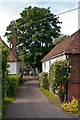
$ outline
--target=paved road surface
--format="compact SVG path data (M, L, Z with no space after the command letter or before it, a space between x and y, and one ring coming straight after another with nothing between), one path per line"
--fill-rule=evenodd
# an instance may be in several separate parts
M60 107L59 107L49 100L47 96L42 93L38 87L38 81L36 80L26 80L19 88L16 99L9 107L7 112L7 116L5 117L10 118L74 118L74 116L60 109Z

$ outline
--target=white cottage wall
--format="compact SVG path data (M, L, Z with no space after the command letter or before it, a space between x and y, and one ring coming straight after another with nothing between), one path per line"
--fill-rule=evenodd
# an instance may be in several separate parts
M19 66L19 62L9 62L7 63L11 66L7 69L9 70L9 74L14 74L19 75L19 69L20 71Z
M46 61L42 63L42 72L46 72L49 73L50 66L56 61L63 60L67 59L66 58L66 55L62 55L58 56L49 60Z

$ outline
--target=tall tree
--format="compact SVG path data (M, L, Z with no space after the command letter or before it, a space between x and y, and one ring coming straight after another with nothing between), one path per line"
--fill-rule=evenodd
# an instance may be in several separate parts
M29 7L24 9L20 15L21 15L21 17L15 21L12 21L8 27L7 26L7 31L11 31L10 32L6 32L6 34L5 34L8 38L8 42L11 42L11 32L14 27L17 28L17 33L18 39L17 43L18 47L18 53L20 53L20 51L23 51L24 56L24 60L28 66L32 66L34 68L36 67L40 69L41 64L40 61L43 57L44 56L54 47L53 40L55 38L59 37L60 33L60 28L59 24L62 22L59 22L58 17L55 15L51 13L49 7L48 9L35 7L33 9L30 5Z
M56 38L54 41L55 46L56 45L65 40L70 36L68 35L61 34L59 38Z

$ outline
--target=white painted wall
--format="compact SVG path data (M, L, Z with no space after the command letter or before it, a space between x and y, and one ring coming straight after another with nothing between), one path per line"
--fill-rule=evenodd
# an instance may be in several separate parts
M60 55L62 56L58 56L54 58L53 58L42 63L42 72L46 72L49 73L49 69L52 64L56 61L63 60L67 59L66 58L66 55ZM46 64L46 68L45 65L44 64ZM50 64L51 62L51 65Z
M19 62L17 62L16 65L17 69L16 67L16 74L19 75L20 69Z
M19 75L20 67L19 66L19 62L18 61L16 62L9 62L7 63L11 66L7 69L9 70L9 74L14 74Z

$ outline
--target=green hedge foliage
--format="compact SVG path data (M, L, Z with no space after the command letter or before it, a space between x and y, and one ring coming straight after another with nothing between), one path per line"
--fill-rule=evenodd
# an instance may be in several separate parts
M8 78L8 71L9 65L7 64L9 60L8 61L9 49L7 47L3 46L2 47L2 100L3 102L5 97L6 91L6 82Z
M19 86L20 78L19 76L15 75L9 75L9 79L8 77L6 85L7 89L6 95L10 97L14 96L16 94L18 86Z
M23 77L23 72L20 72L19 76L20 78L19 84L20 82L20 84L24 82Z
M48 74L44 72L42 72L39 76L39 84L40 86L45 88L46 89L50 88L49 87L48 88L49 84Z
M64 60L65 61L59 60L61 61L56 61L55 63L51 65L49 73L50 84L51 88L55 94L56 94L60 97L63 102L64 100L64 96L66 92L66 89L65 88L67 87L69 79L70 79L70 63L69 65L70 61Z

